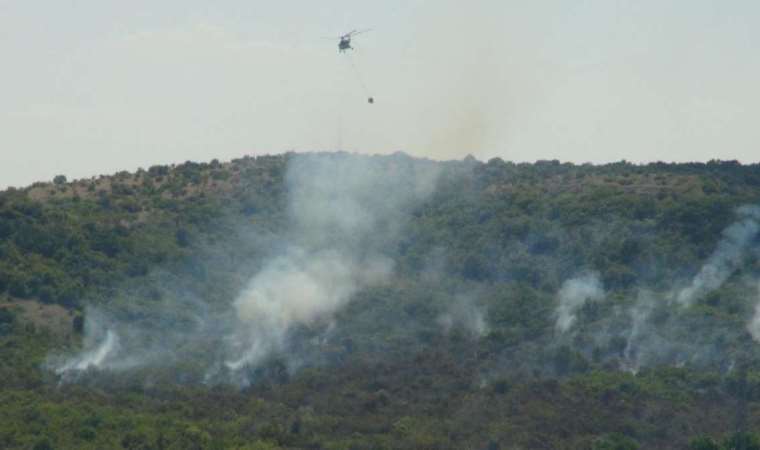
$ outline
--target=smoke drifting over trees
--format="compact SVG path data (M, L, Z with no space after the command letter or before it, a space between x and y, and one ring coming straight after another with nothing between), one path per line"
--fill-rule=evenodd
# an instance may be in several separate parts
M440 168L432 162L407 158L368 158L337 154L329 156L298 155L291 158L284 179L286 198L284 226L264 239L258 236L259 247L268 249L260 262L261 267L245 285L228 310L209 315L200 303L185 301L185 312L194 318L186 328L138 324L130 325L101 311L88 313L83 353L63 362L54 363L56 372L64 374L92 368L118 370L188 357L188 348L210 339L224 342L224 351L211 359L208 378L219 379L218 361L223 359L223 368L232 373L257 366L268 357L286 350L291 331L298 327L328 328L335 313L345 306L358 291L387 282L393 273L394 265L391 249L401 237L411 210L433 193ZM126 346L119 346L119 341L129 341ZM235 376L242 384L248 381Z
M739 268L746 253L751 250L750 245L757 236L760 229L760 208L756 206L742 206L737 212L739 220L723 231L723 237L714 253L710 257L699 273L692 281L690 285L679 292L676 297L677 302L684 306L689 306L700 297L719 287Z
M52 356L48 364L67 380L75 380L80 372L94 369L137 370L142 367L195 367L187 379L201 382L249 385L272 363L294 374L300 367L335 363L356 354L399 355L406 349L425 348L438 340L467 336L468 345L486 348L503 339L511 344L495 350L500 356L478 367L487 379L496 374L533 370L550 374L578 370L593 363L635 373L645 367L691 365L726 370L739 355L734 343L757 337L755 308L757 275L746 267L756 258L759 210L753 206L736 207L736 220L718 230L712 253L687 284L678 280L690 269L669 262L642 262L657 249L643 250L660 230L642 234L645 217L635 238L625 224L617 235L612 226L588 217L581 225L563 221L537 222L525 232L497 208L514 208L522 199L494 195L497 184L476 195L477 183L500 172L520 174L495 160L486 165L471 161L440 163L401 156L369 157L340 154L290 155L285 166L262 188L274 193L251 192L245 211L251 211L250 220L225 222L228 230L215 244L194 242L194 264L180 270L150 272L143 286L129 288L127 296L140 304L147 292L162 291L161 299L150 307L116 303L88 309L82 352L72 357ZM212 286L221 300L210 305L201 291ZM630 261L639 274L626 276L619 261ZM579 276L563 279L561 275L576 272L580 266L589 270ZM576 236L589 235L587 249L580 248ZM705 307L721 312L722 316L697 313ZM617 251L619 260L606 260L599 256Z
M289 194L288 214L291 229L286 232L286 250L271 259L235 301L234 306L239 323L233 341L232 356L226 365L234 371L248 364L255 365L274 350L281 349L289 330L295 325L309 325L318 320L329 322L336 311L345 305L357 291L389 280L393 269L393 261L385 249L398 239L410 208L430 195L434 189L437 170L435 165L412 163L407 167L385 167L380 161L340 156L330 158L303 156L292 161L285 179Z
M604 296L604 291L600 280L597 273L585 275L581 277L572 279L564 282L558 294L559 304L557 308L557 318L556 327L558 331L563 333L568 331L576 320L576 313L587 301L600 301Z
M655 417L672 414L721 441L733 415L753 423L760 356L758 314L760 171L733 163L581 166L548 161L525 165L496 160L426 161L400 154L373 157L337 153L246 158L227 163L187 164L60 184L44 184L0 195L0 296L0 349L0 379L5 390L0 445L26 449L37 443L37 434L19 438L16 430L39 430L26 398L40 396L62 415L45 426L64 427L70 447L108 448L140 442L179 448L220 438L231 449L259 439L283 448L338 447L382 448L389 442L404 442L399 448L459 448L532 447L537 433L553 448L591 448L599 442L620 443L619 432L646 448L684 447L690 437ZM134 403L138 435L123 435L114 426ZM746 399L745 413L732 414L737 398ZM338 419L350 430L336 437L334 425ZM78 417L91 408L105 419ZM60 324L51 327L50 314L58 314Z

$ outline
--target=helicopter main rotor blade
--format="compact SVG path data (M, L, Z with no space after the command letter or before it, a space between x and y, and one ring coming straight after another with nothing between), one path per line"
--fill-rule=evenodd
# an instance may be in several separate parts
M373 30L371 29L366 29L364 30L354 30L346 34L348 36L352 36L365 33Z

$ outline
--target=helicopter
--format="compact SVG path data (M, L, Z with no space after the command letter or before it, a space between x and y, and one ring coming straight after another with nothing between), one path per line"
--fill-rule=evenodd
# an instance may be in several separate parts
M339 52L342 53L348 50L355 50L351 45L351 40L354 35L365 33L372 30L354 30L345 34L344 34L339 37L340 40L338 46Z
M353 36L371 31L369 28L365 30L353 30L338 37L339 38L338 49L340 54L344 53L348 50L355 50L351 45L351 41ZM368 94L368 98L367 100L369 104L374 104L375 100L373 96L369 95L367 88L359 72L351 58L347 56L347 60L349 61L358 81L364 90ZM333 38L322 38L325 39L335 39Z

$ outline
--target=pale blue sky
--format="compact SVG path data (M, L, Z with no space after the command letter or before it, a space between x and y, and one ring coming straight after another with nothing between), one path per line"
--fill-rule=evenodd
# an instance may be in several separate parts
M248 154L337 149L371 153L405 152L439 159L460 158L470 153L484 160L495 156L518 161L553 159L578 162L737 159L747 163L759 160L760 1L661 0L493 1L416 0L356 1L165 0L120 2L99 0L0 0L0 186L23 185L62 173L74 178L188 160L230 159ZM335 42L322 39L357 27L375 30L356 39L354 61L376 102L370 106L345 57L336 54Z

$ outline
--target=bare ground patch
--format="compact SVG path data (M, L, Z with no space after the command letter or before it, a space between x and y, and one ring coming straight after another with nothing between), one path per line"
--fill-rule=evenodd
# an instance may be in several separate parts
M14 299L4 303L0 303L0 308L10 308L17 312L19 319L25 322L33 324L37 329L44 329L55 335L66 339L71 338L74 332L73 327L73 322L74 316L71 312L59 305L41 303L35 300L26 300Z

